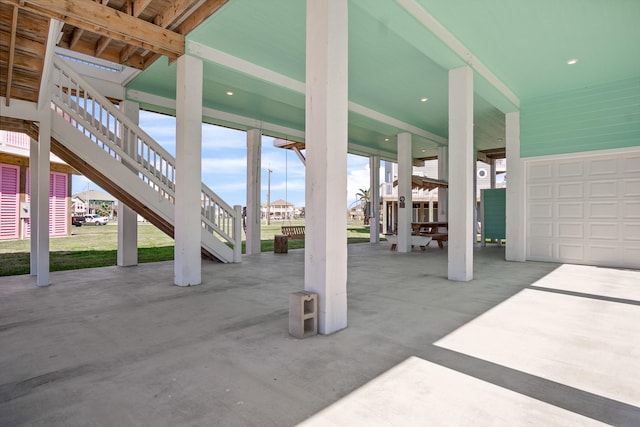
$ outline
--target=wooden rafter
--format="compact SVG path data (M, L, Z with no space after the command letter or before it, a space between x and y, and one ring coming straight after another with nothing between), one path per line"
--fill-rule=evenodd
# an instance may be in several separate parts
M178 26L179 24L178 20L197 3L192 0L175 0L170 2L170 6L160 15L159 20L159 25L164 28L170 28L172 29Z
M137 18L151 2L151 0L147 0L136 2L132 0L127 0L121 10L122 12ZM121 50L119 55L120 63L125 63L139 47L135 45L128 45ZM112 39L109 37L102 36L98 41L96 45L95 56L100 56L110 43ZM110 0L103 0L103 4L105 4ZM158 25L155 21L154 24Z
M185 50L185 43L184 36L101 4L90 0L2 0L8 3L47 17L57 19L79 28L96 33L105 37L110 37L138 47L174 58L183 55Z
M16 40L17 27L18 15L18 7L14 6L13 11L11 29L10 43L9 48L9 54L8 69L6 93L6 106L10 105L11 92L11 88L13 76L13 65L15 56Z
M194 12L189 15L174 31L175 31L181 34L187 34L197 27L199 25L206 19L221 8L229 0L208 0ZM144 60L144 68L148 67L151 64L161 55L156 54L147 56Z
M73 31L71 39L69 43L69 47L70 49L74 49L76 45L81 38L83 33L84 33L84 30L80 28L75 28Z
M132 16L137 17L148 7L152 0L133 0L132 3Z
M195 28L224 5L229 0L208 0L194 12L189 15L175 30L181 34L187 34Z
M73 49L81 37L84 32L84 30L76 27L73 32L71 40L69 43L69 49ZM101 4L105 5L106 6L107 5L109 0L101 0Z
M134 55L125 61L120 61L120 56L117 50L107 48L101 55L102 59L140 69L144 68L143 58L138 55ZM73 50L90 56L95 56L95 44L81 39L76 45ZM60 47L69 47L61 42Z
M105 36L101 36L96 43L95 52L94 56L99 58L108 46L112 39L109 37Z

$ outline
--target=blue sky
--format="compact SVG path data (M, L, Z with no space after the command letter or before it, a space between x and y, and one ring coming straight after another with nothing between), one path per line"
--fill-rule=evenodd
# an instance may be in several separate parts
M202 181L227 202L232 205L246 205L246 132L205 124L203 128L202 143ZM304 166L293 151L273 147L272 137L262 137L262 169L261 202L266 204L267 190L267 169L271 169L271 200L285 199L298 207L305 206ZM140 111L140 126L175 157L175 118L148 112ZM348 179L347 202L350 206L356 199L355 195L360 188L369 189L369 164L367 158L348 154ZM83 176L74 176L72 192L76 193L87 190L88 186L92 189L100 189Z

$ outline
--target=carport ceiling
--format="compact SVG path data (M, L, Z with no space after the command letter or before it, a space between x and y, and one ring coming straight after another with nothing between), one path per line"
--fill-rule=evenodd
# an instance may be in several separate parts
M351 144L395 154L395 135L405 129L379 117L391 118L446 139L448 135L448 111L447 82L448 70L470 63L477 70L484 66L507 90L499 92L479 72L475 73L476 89L474 123L476 149L485 150L504 147L504 112L517 111L519 102L532 98L639 76L640 58L635 49L640 36L640 2L633 0L608 1L604 0L543 0L534 2L522 0L458 0L454 2L439 0L349 0L349 99L351 103L349 138ZM252 63L290 79L295 83L285 88L240 67L205 61L205 107L301 131L304 127L305 37L305 2L297 0L272 0L268 1L232 0L187 36L188 40ZM175 65L159 60L130 84L128 89L175 98ZM426 157L433 154L439 142L414 133L414 157ZM429 14L441 25L450 38L446 44L429 29ZM460 42L474 57L453 50L451 40ZM578 64L568 65L567 60L577 58ZM284 133L277 136L301 139Z
M482 0L349 0L349 136L351 151L366 149L395 157L395 135L406 130L414 134L414 157L431 157L439 144L446 143L448 128L447 72L451 69L468 64L475 70L474 135L477 150L504 148L504 112L514 111L533 98L640 76L640 58L636 46L640 40L640 2L636 0ZM0 66L3 76L13 76L2 84L1 96L32 101L38 92L42 53L47 31L46 18L53 17L65 23L58 46L144 69L128 86L128 97L141 100L143 107L171 113L175 93L175 59L185 48L168 42L186 36L188 53L205 52L205 85L204 104L212 122L244 129L261 125L275 136L299 140L304 136L305 0L186 0L174 3L167 0L114 0L95 2L88 0L3 0L0 6L3 18L0 27ZM155 59L167 51L172 58ZM573 65L566 65L572 57L579 61ZM116 12L119 20L110 22Z

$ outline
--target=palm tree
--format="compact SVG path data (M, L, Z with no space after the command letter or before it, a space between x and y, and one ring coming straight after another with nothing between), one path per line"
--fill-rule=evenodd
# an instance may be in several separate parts
M364 212L364 225L369 225L370 218L370 189L360 189L356 194L356 198L360 202Z

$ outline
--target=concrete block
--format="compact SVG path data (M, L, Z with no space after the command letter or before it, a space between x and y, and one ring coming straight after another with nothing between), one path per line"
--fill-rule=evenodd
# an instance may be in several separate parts
M290 294L289 300L289 333L296 338L305 338L309 336L316 335L318 331L317 301L318 295L314 293L303 291Z
M288 253L288 236L286 235L275 235L274 238L274 253Z

